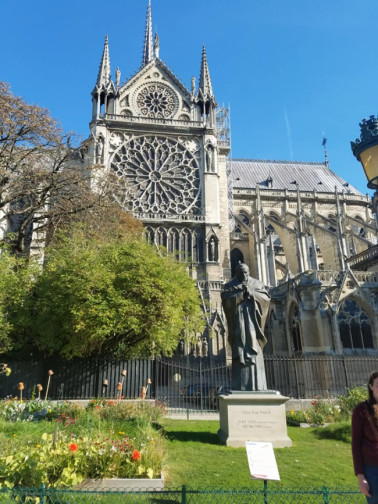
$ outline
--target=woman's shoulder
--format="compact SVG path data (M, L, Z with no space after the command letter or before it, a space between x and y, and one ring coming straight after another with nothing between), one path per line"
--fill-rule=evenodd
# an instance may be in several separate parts
M354 412L356 414L360 413L365 412L369 409L369 405L368 401L364 401L360 403L355 407Z

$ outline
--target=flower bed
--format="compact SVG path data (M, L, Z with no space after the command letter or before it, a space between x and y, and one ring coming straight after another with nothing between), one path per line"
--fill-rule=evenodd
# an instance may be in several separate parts
M9 433L8 437L0 440L0 486L10 488L15 486L38 487L42 485L57 487L70 487L78 485L86 479L97 480L107 478L141 478L148 479L157 478L161 475L164 450L163 435L153 426L159 414L158 408L144 404L129 406L119 401L110 401L100 405L95 402L86 410L67 404L67 414L63 411L52 421L43 420L36 425L26 423L12 415L14 423L13 432L20 426L20 434L14 433L10 435L9 428L0 429ZM10 421L2 421L9 426ZM50 417L55 410L51 409ZM25 419L30 421L30 415ZM38 431L32 427L39 427Z

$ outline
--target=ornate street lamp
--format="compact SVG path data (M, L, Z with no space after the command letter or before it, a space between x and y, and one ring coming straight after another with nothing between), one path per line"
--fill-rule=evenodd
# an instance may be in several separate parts
M360 124L360 138L355 139L355 142L351 142L351 146L353 154L362 165L368 181L367 186L371 189L376 189L372 201L372 206L378 229L378 117L372 115L367 119L363 119Z
M360 138L355 139L355 142L351 142L351 147L354 155L361 163L365 172L368 182L367 186L371 189L378 190L378 117L372 115L367 119L363 119L359 125L361 129Z

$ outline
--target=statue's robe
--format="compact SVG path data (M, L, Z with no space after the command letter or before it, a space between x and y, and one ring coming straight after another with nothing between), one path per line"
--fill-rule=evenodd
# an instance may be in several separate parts
M262 349L267 341L263 331L270 301L270 297L264 285L259 280L248 277L248 282L242 283L235 277L229 283L225 284L222 294L222 304L226 316L228 329L228 339L232 352L232 390L267 390L267 386Z

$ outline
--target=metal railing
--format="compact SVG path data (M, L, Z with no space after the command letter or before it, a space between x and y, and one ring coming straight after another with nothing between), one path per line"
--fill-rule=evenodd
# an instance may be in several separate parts
M191 488L184 485L178 488L159 490L137 490L133 489L121 491L117 490L81 491L71 489L63 490L48 488L22 488L0 489L0 504L8 504L16 502L26 502L42 504L71 504L99 502L103 504L116 504L123 501L130 503L150 503L205 504L209 503L214 504L243 504L247 503L252 504L344 504L357 504L366 502L364 496L354 488L336 488L332 489L325 486L321 488L307 489L270 489L265 482L263 489L259 490L249 488L229 489L210 488L202 489Z
M147 397L163 401L170 408L201 411L218 411L218 394L230 387L230 365L227 366L224 348L217 357L201 357L194 354L147 360L139 359L124 361L114 361L102 359L80 359L65 361L7 362L13 373L8 377L0 376L0 398L18 395L18 382L25 383L24 398L30 398L37 383L45 383L47 379L47 370L53 369L49 393L49 399L87 399L98 397L114 398L117 394L117 384L121 381L121 374L123 370L127 371L122 390L121 395L130 399L139 397L142 386L146 385L147 378L151 379ZM279 355L264 355L268 387L271 390L279 390L283 395L295 398L312 398L316 395L322 398L332 398L345 393L346 389L365 384L371 372L378 369L378 355L297 355L293 356ZM104 379L108 381L108 387L103 387Z
M268 389L279 391L282 395L294 398L304 398L311 399L316 395L320 398L334 398L345 393L347 388L365 384L372 371L378 369L378 356L326 356L322 355L300 356L286 356L264 355ZM179 358L163 358L156 361L156 380L155 397L165 403L169 408L184 411L188 410L201 411L218 411L218 394L230 388L231 379L229 366L213 359L187 356Z

